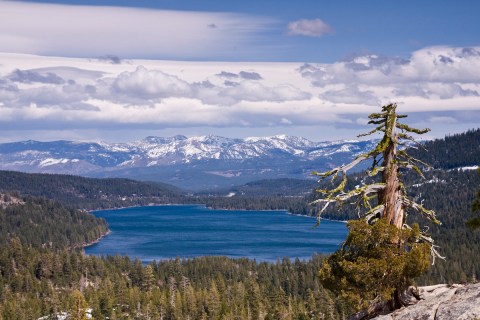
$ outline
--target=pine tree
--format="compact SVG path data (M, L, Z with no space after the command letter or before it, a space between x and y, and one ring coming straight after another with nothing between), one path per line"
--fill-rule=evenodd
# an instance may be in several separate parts
M348 222L349 234L343 246L325 262L319 273L322 284L351 301L358 310L367 309L367 316L377 313L381 309L395 309L405 304L403 294L414 278L427 271L429 262L429 251L434 258L440 256L436 250L431 237L420 230L417 224L410 226L406 223L407 211L417 212L433 222L440 224L434 211L425 208L408 197L406 188L401 180L402 171L411 169L423 176L419 167L426 164L408 155L404 149L398 149L399 145L404 146L407 141L416 142L410 133L423 134L430 129L418 130L397 121L407 116L396 114L396 104L390 104L383 107L381 113L371 114L369 124L376 125L375 129L362 136L383 132L383 137L373 150L357 157L351 163L333 169L324 173L314 173L322 178L331 177L333 182L340 174L343 180L331 189L317 190L325 196L313 203L324 205L318 216L332 203L343 203L351 200L357 205L358 213L362 220ZM347 171L364 161L373 161L367 176L374 182L356 187L352 190L345 190L348 178Z
M83 295L80 291L76 290L75 289L72 295L72 304L70 310L70 319L73 320L85 320L87 319L86 314L87 304L85 299Z
M467 224L472 230L479 229L480 227L480 217L476 217L471 219L467 222ZM475 212L480 212L480 190L478 190L476 198L472 206L472 211ZM480 166L477 170L480 175Z
M155 284L155 276L153 272L153 269L151 265L147 265L143 270L142 273L141 282L141 286L145 291L149 291L152 289Z

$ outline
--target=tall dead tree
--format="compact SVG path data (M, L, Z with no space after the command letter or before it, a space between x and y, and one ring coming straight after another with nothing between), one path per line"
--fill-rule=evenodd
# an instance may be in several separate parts
M315 204L323 204L323 208L319 212L319 217L331 203L341 203L356 198L356 207L368 209L363 212L359 211L370 225L381 218L385 218L389 224L394 225L400 229L409 227L405 221L405 210L414 210L435 223L440 224L434 211L425 208L407 196L405 186L400 180L399 173L401 169L412 169L423 178L423 174L419 167L420 165L429 166L425 163L408 155L405 149L398 150L398 146L405 146L408 141L417 142L409 133L424 134L431 129L415 129L397 121L408 116L396 114L397 104L390 104L382 107L382 113L374 113L369 116L369 124L376 125L375 129L365 134L359 135L359 137L371 135L378 132L383 132L383 137L374 149L357 157L350 163L323 173L313 173L322 178L332 177L332 183L341 175L342 180L337 186L331 189L316 190L326 196L313 202ZM381 181L376 183L362 185L350 191L345 191L348 171L363 161L373 161L367 176L374 177L382 173ZM424 235L422 239L433 244L433 240ZM376 198L376 206L372 205Z
M369 289L372 297L377 303L388 295L390 300L398 300L406 286L410 281L409 277L416 276L425 270L425 257L423 252L429 248L435 262L435 257L441 257L436 250L431 237L426 233L419 230L418 225L410 226L406 223L406 211L414 211L435 223L440 224L434 211L425 208L408 197L406 188L401 179L402 170L413 170L423 177L420 167L428 165L408 155L405 148L407 143L416 143L410 133L425 134L429 129L419 130L397 121L407 116L396 114L397 104L390 104L382 107L382 112L371 114L369 124L375 125L374 130L359 136L366 136L378 133L383 133L382 139L377 143L374 149L357 157L350 163L323 173L313 173L323 179L331 176L332 184L340 178L340 182L329 189L316 190L324 196L313 203L322 205L318 217L332 203L353 202L358 207L359 216L368 223L363 227L358 223L349 223L350 234L341 250L330 257L320 272L323 281L335 289L334 281L343 282L337 289L346 291L370 285L368 281L377 283ZM351 190L345 190L347 185L347 171L364 161L371 161L372 165L366 174L375 182L358 186ZM358 279L358 273L367 267L378 268L369 275L369 280ZM402 269L395 270L389 266L393 259L403 265ZM360 293L355 296L360 305L365 306L364 296ZM416 263L413 253L419 255L418 265L412 268L407 265ZM386 280L387 272L396 272L396 276ZM370 235L378 239L365 238L362 233ZM394 308L403 305L402 301L397 301ZM422 247L415 248L417 243L423 243ZM380 221L376 231L372 229ZM389 233L388 240L382 234ZM370 241L371 246L364 246ZM382 291L382 285L387 289ZM376 250L382 246L382 250Z

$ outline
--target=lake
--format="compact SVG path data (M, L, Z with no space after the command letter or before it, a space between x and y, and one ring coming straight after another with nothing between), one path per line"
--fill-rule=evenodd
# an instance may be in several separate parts
M335 251L347 235L346 223L324 220L317 228L315 218L289 214L285 211L255 211L213 210L200 205L168 205L160 206L137 207L93 212L96 216L105 218L112 232L98 243L84 249L87 255L127 255L138 258L144 262L178 257L187 258L209 255L220 255L235 258L246 257L260 261L274 262L284 257L310 259L314 253L330 253Z

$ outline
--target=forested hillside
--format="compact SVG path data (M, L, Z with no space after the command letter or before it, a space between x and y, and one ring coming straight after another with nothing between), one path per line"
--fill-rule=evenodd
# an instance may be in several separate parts
M437 169L450 169L476 165L480 165L480 128L472 130L463 133L446 136L444 139L438 139L424 143L425 148L411 149L409 150L409 154L414 157L420 159Z
M476 170L440 170L431 170L425 173L425 180L413 173L403 176L408 193L426 208L434 210L442 224L436 225L425 220L419 219L414 214L407 216L407 221L417 221L422 228L428 228L441 255L446 256L445 260L437 259L435 263L430 269L427 275L419 279L422 284L465 282L480 278L480 252L480 231L472 231L465 223L473 216L472 207L477 191L480 186L480 176ZM346 204L341 207L332 206L322 216L335 219L347 220L356 218L356 211L353 205ZM349 183L349 187L353 188L361 179L358 174L354 176Z
M455 282L462 282L476 278L480 278L480 260L476 257L480 256L480 232L470 230L465 223L473 216L472 205L477 191L480 187L480 175L474 170L446 169L451 168L473 167L480 162L480 129L425 143L426 148L410 149L409 152L425 162L432 163L434 168L441 168L427 170L424 179L414 173L405 173L403 177L408 193L419 201L423 202L424 206L437 212L438 218L442 222L441 226L432 225L426 221L419 221L421 225L429 229L441 254L447 257L445 261L438 259L427 275L418 280L422 283ZM320 196L315 192L305 197L299 196L295 197L263 196L259 189L257 195L216 198L211 198L206 200L209 206L216 208L239 209L284 209L296 214L317 215L318 208L308 204ZM339 220L347 220L357 218L355 206L347 203L342 206L331 206L322 214L323 218ZM363 176L358 173L350 175L346 190L352 190L356 186L362 184ZM331 186L329 179L317 184L317 189L323 189ZM271 180L261 185L267 188L274 188L276 180Z
M426 275L419 279L419 283L428 284L443 282L451 283L471 281L480 277L480 232L470 230L465 223L472 217L472 206L476 193L480 186L480 176L476 170L464 170L463 167L473 167L480 163L480 129L477 129L426 143L425 148L409 149L408 153L431 165L435 170L426 168L425 179L412 172L405 172L402 178L409 194L425 207L434 210L437 214L438 219L443 223L439 226L422 219L416 219L422 227L428 229L445 260L437 260ZM348 204L340 208L331 208L326 212L325 217L336 218L344 220L355 218L355 208ZM352 189L357 185L361 184L362 179L359 174L354 174L350 180L348 189ZM323 182L323 187L327 182Z
M19 198L13 195L3 194L0 207L0 246L7 246L11 238L18 239L22 245L38 248L43 247L47 248L62 249L75 247L79 247L96 240L107 233L108 227L104 219L97 218L91 214L77 210L66 208L60 204L53 201L40 198L27 197Z
M285 197L292 196L300 196L310 194L317 184L316 180L308 180L285 178L280 178L278 179L269 179L259 180L222 190L218 190L200 193L196 193L199 195L204 195L223 196L227 195L232 196L234 195L251 197L260 195L268 197L277 196Z
M473 231L465 224L472 216L472 205L477 190L480 186L480 176L475 170L465 171L454 170L449 172L436 170L428 174L426 182L409 188L412 195L423 200L424 206L435 210L442 225L434 225L425 221L420 221L421 226L427 226L435 240L435 244L439 246L439 251L446 259L436 261L426 276L422 278L422 283L432 283L445 282L449 283L473 281L480 278L480 231Z
M99 209L141 205L169 203L182 196L180 190L173 186L167 184L143 182L126 179L99 179L82 177L69 175L47 174L35 174L10 171L0 171L0 191L7 192L17 192L22 195L28 195L52 199L70 207L90 209Z
M101 258L84 255L78 247L96 240L108 231L105 221L85 212L67 208L51 200L28 196L22 197L15 193L0 195L0 319L37 319L44 316L53 317L66 313L73 315L84 315L88 307L95 319L232 319L236 318L245 319L276 319L287 317L302 319L325 316L332 319L342 319L348 312L348 308L318 284L316 273L323 259L318 255L308 262L285 259L275 264L260 263L247 259L234 260L222 257L206 257L188 260L169 260L144 266L139 260L132 261L129 257L113 257Z
M143 266L139 260L132 261L127 257L116 257L100 258L80 254L22 247L14 238L7 247L2 247L0 254L0 265L4 266L0 274L0 318L12 320L19 319L36 319L41 316L54 315L64 311L73 314L84 314L87 307L91 308L94 319L294 319L345 319L348 310L346 306L318 284L316 273L322 262L322 258L318 256L307 262L284 260L275 264L259 263L246 259L234 260L222 257L204 257L191 260L170 260Z

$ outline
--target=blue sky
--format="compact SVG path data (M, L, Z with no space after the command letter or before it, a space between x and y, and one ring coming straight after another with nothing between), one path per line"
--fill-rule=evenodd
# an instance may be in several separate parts
M196 60L263 61L332 62L356 55L370 53L394 56L408 57L412 51L425 47L438 45L461 46L477 46L480 32L480 23L478 23L479 1L426 0L422 1L384 1L380 0L360 1L347 0L331 1L314 1L308 0L286 1L265 0L225 1L207 0L203 1L193 0L127 1L77 0L61 1L34 1L49 3L102 6L118 6L170 10L205 12L225 12L249 15L269 21L265 29L259 30L254 43L255 54L237 54L234 48L220 54L213 52L208 56L196 57L194 52L184 58ZM320 19L330 26L334 32L318 37L306 36L287 36L288 23L302 19ZM176 58L166 55L145 53L145 55L125 56L131 58Z
M480 1L197 1L0 1L0 141L31 139L45 140L64 139L130 141L149 135L165 136L178 134L191 135L215 134L230 137L241 137L283 134L304 136L313 140L349 139L367 130L366 120L369 113L378 111L382 104L398 102L400 112L408 113L410 125L432 128L431 138L478 127L480 120L480 27L478 20Z

